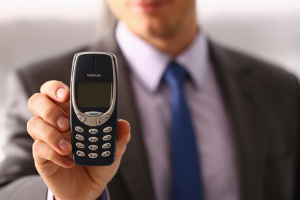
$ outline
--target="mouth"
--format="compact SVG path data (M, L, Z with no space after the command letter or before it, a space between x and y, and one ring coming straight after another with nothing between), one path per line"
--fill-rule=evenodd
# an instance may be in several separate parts
M153 12L161 8L166 5L167 5L167 1L148 1L146 2L141 2L133 3L131 6L136 10L140 12Z

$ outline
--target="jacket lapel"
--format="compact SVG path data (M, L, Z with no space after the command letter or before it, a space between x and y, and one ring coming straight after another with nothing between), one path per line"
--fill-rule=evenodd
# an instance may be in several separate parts
M114 29L109 35L93 48L90 48L89 51L103 51L110 52L116 55L118 63L119 81L119 118L127 120L130 124L131 130L131 140L128 145L126 151L124 155L118 172L122 177L129 192L133 200L153 200L155 199L147 156L144 143L143 136L141 131L140 124L135 102L134 95L129 77L129 73L126 61L120 49L114 36Z
M211 43L210 46L210 50L211 60L215 69L230 120L232 130L232 134L235 151L236 160L236 164L238 171L238 182L240 195L240 199L246 200L255 199L260 199L262 195L262 169L263 149L262 138L263 134L262 115L260 115L259 103L255 95L255 91L259 86L255 85L248 77L252 70L247 65L247 61L240 56L223 48Z

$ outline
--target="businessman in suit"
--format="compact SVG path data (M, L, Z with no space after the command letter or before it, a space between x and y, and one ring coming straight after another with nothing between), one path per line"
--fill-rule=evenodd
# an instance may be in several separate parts
M8 88L8 110L6 130L8 141L4 148L6 158L1 165L0 176L0 199L50 199L52 194L58 199L105 199L107 185L111 200L163 200L180 199L233 200L241 199L246 200L299 200L299 113L300 94L298 80L292 75L277 67L220 46L209 40L196 23L195 0L152 1L108 0L109 6L119 20L118 24L105 38L95 45L74 51L60 57L17 70L9 76ZM109 167L80 168L65 156L71 152L70 143L63 138L69 138L68 125L68 86L73 55L81 51L101 51L114 53L118 58L120 81L120 118L130 122L131 141L125 148L130 138L129 125L124 121L119 121L118 156L115 164ZM27 101L30 97L28 105L34 116L27 110ZM26 130L27 121L29 135Z

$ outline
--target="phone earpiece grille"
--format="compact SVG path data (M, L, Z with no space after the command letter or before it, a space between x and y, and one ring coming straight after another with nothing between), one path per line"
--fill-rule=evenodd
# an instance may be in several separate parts
M93 68L95 71L96 67L96 56L94 54L93 59Z

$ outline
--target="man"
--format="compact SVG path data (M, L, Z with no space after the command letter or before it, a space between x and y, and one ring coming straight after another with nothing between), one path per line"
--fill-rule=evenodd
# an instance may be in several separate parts
M268 64L219 46L208 40L196 23L195 0L160 0L108 0L109 6L119 20L115 30L95 46L77 50L59 58L16 71L10 79L8 93L8 120L7 125L8 143L4 148L6 159L1 166L1 185L0 196L6 199L45 199L49 188L49 200L52 192L56 199L89 199L104 198L107 183L111 199L140 200L152 199L165 200L178 199L234 200L238 199L291 200L299 199L299 85L297 79L292 75ZM118 122L120 126L116 162L110 167L75 167L73 161L66 156L70 152L68 110L69 89L66 85L69 81L71 63L74 54L81 51L107 51L115 54L118 58L120 79L120 117L130 122L131 141L123 155L129 138L129 125L123 121ZM29 97L28 106L34 117L25 109ZM28 130L30 137L26 132L26 124L29 119Z

